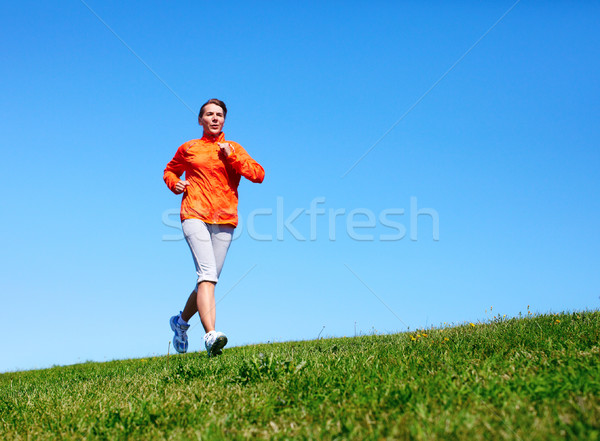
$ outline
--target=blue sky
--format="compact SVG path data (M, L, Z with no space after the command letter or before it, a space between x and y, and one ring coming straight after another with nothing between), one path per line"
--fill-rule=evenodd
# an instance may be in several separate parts
M599 215L600 169L599 3L521 1L509 11L515 2L254 2L104 2L59 1L2 3L1 150L5 184L2 188L0 308L0 371L166 354L171 334L167 319L181 309L195 279L192 259L176 225L179 199L164 186L161 173L179 145L202 135L195 116L201 103L216 96L229 105L225 136L240 143L267 170L264 184L245 182L240 185L240 226L217 288L217 328L227 333L232 346L256 343L377 332L395 332L445 323L484 320L493 312L513 316L528 309L544 313L600 307ZM200 350L203 332L194 317L189 348Z

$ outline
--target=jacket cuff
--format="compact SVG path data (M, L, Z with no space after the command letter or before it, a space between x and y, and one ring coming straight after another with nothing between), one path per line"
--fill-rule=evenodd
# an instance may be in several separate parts
M235 150L232 145L232 151L229 156L226 157L228 161L232 162L236 162L238 158L237 157Z

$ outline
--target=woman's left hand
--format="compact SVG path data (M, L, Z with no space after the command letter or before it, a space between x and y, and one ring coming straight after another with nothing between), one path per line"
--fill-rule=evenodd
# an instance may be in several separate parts
M233 150L232 146L228 143L218 143L219 146L221 150L227 157L231 154Z

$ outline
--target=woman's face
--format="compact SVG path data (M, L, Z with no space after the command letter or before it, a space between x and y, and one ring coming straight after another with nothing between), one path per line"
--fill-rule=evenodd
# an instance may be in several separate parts
M206 106L202 115L199 119L199 123L203 128L205 133L213 135L218 135L222 130L224 124L225 118L223 110L220 106L211 103Z

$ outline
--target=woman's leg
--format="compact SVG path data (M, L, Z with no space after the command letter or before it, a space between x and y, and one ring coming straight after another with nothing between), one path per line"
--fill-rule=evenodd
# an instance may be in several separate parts
M191 292L188 298L185 306L181 314L182 319L187 322L198 312L197 305L197 291L195 290Z
M187 322L199 311L199 305L202 309L201 316L206 314L204 306L206 302L200 300L206 297L206 287L198 288L206 282L210 282L213 286L214 293L214 284L218 279L216 264L209 225L198 219L187 219L182 224L184 236L188 244L193 257L197 275L197 285L189 296L183 311L180 317Z
M207 281L203 281L198 284L196 301L198 310L203 327L207 333L215 330L216 316L215 289L216 282ZM210 233L217 274L217 280L220 275L233 234L233 227L220 225L207 225Z
M198 284L197 291L193 291L188 298L184 309L181 315L182 319L188 322L197 311L199 313L201 322L204 328L207 333L215 329L216 312L215 303L215 298L214 294L215 290L215 282L203 281Z
M234 227L227 225L210 225L211 238L217 271L217 277L220 277L226 256L233 237Z
M216 311L215 302L215 282L203 281L198 284L196 299L197 309L199 313L201 322L204 328L206 333L215 330Z
M204 328L207 333L215 329L216 312L215 303L215 286L221 271L233 234L233 227L207 224L199 220L193 219L184 221L183 231L193 256L198 276L198 285L188 298L181 316L187 323L198 310Z

